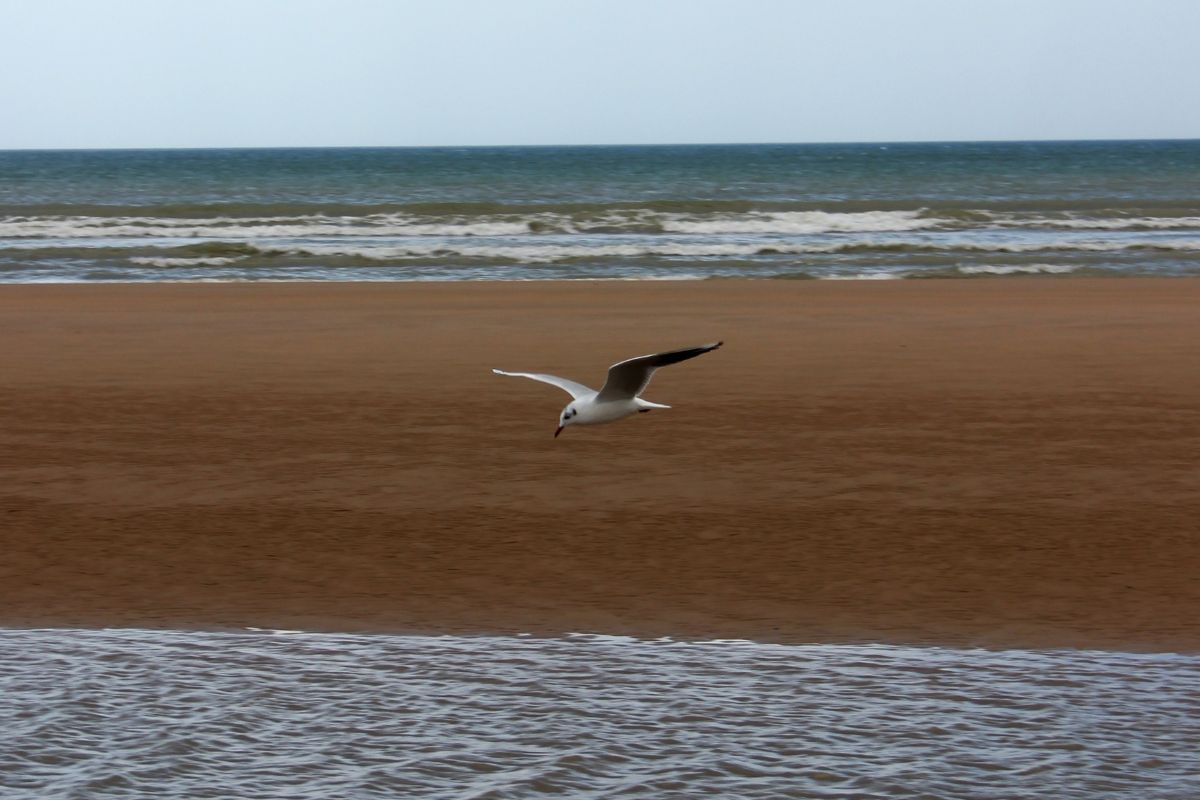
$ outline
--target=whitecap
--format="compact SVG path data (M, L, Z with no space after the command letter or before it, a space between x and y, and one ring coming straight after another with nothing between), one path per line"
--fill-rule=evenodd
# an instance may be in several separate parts
M163 268L193 267L200 266L223 266L233 263L240 259L227 257L202 257L194 258L172 257L148 257L131 257L127 259L132 263L142 266L149 266Z

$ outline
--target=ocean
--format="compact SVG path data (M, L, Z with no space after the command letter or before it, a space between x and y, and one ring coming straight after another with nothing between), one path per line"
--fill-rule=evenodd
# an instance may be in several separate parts
M60 151L0 151L0 282L341 280L345 281L778 278L883 279L1025 275L1200 275L1200 141L1177 141L775 145Z
M8 630L0 632L0 791L5 800L212 798L446 798L772 798L926 799L1187 800L1200 796L1200 683L1195 656L1067 651L995 651L881 646L771 645L737 641L684 642L585 635L560 637L436 637L268 632L221 633L132 630Z

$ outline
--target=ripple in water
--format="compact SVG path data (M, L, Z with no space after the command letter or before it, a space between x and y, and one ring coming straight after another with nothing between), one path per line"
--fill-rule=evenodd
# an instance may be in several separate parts
M541 796L649 798L742 797L785 798L1192 798L1200 796L1200 660L1192 656L1078 652L1001 652L866 646L784 646L731 642L683 643L579 635L562 639L305 634L34 630L0 632L0 794L8 800L43 798L521 798Z

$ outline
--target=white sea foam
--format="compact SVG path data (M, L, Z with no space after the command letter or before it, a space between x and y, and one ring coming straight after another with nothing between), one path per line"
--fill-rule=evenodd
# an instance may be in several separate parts
M921 216L922 211L875 211L840 213L817 211L796 211L792 212L755 212L739 215L720 215L709 218L693 218L677 216L666 216L661 221L664 231L697 234L812 234L835 233L899 232L938 228L945 221Z
M996 222L1009 227L1045 227L1084 230L1185 230L1200 228L1200 217L1189 216L1171 217L1092 217L1073 215L1045 218L1022 216L996 216Z
M491 239L473 241L407 240L400 245L394 239L305 242L300 246L253 239L244 243L249 249L238 256L196 256L142 255L128 257L133 264L164 267L224 265L253 254L297 258L357 259L378 262L467 259L536 264L546 264L592 259L680 258L754 260L767 256L842 255L892 253L899 255L970 253L1023 254L1046 252L1114 253L1144 249L1184 252L1200 251L1200 240L1141 242L1107 241L1041 241L1011 242L901 240L811 241L792 242L767 240L754 242L718 240L673 240L663 236L620 243L592 240L570 242ZM183 243L155 241L154 245L168 250ZM1029 271L1048 271L1041 266Z
M960 266L956 268L958 272L967 275L1003 275L1026 274L1067 274L1075 271L1079 268L1074 266L1058 264L1028 264L1026 265L970 265Z
M890 272L878 271L877 272L843 273L817 275L818 279L823 280L850 281L868 281L899 280L906 276L899 272Z
M916 232L1003 230L1009 228L1033 230L1058 229L1089 231L1168 231L1200 228L1200 217L1140 217L1096 218L1056 214L1049 216L976 211L977 221L941 217L924 210L841 212L811 211L774 211L720 212L688 214L634 208L616 209L593 215L551 211L438 217L399 213L379 213L356 216L306 215L293 216L180 218L145 216L12 216L0 218L0 239L128 239L179 238L245 240L338 237L450 238L564 235L677 234L712 237L744 235L790 237L832 234L878 234Z
M834 254L864 252L943 252L1024 253L1051 251L1115 252L1142 249L1157 249L1179 251L1200 251L1200 240L1075 240L985 241L908 238L833 240L826 239L793 241L768 239L748 241L713 239L672 239L668 237L646 237L627 242L592 239L561 243L557 241L495 240L440 242L407 242L401 246L359 240L351 244L305 243L302 247L284 248L280 251L296 255L336 255L382 260L430 257L457 257L509 259L527 263L543 263L578 258L601 258L649 256L710 258L715 257L735 258L774 255Z
M703 206L691 211L632 205L628 207L529 207L477 213L421 213L402 211L345 216L318 214L204 217L201 210L185 218L147 216L10 216L0 218L0 282L50 279L121 280L123 269L140 280L187 278L361 280L437 280L577 278L622 279L677 269L701 276L809 275L836 280L890 280L916 274L967 275L1070 272L1075 267L1181 274L1194 273L1200 238L1186 227L1200 223L1200 217L1105 217L1059 211L1025 212L909 210L839 211L741 210ZM1029 265L1003 263L1028 259L1044 263ZM1048 263L1070 259L1073 268Z
M614 278L605 277L593 278L579 278L578 280L597 282L619 281L626 282L638 282L642 281L653 282L691 281L704 280L707 276L695 273L678 272L680 273L661 274L626 275ZM531 280L545 280L543 279L527 279Z
M232 239L291 238L346 236L388 236L403 237L510 236L530 233L529 220L492 219L430 221L398 215L387 214L356 217L336 217L314 216L275 218L243 218L221 217L208 218L104 217L20 217L0 219L0 238L30 239L111 238L213 238Z
M1130 240L1125 239L1111 240L1096 240L1080 242L1065 241L1053 243L1044 249L1073 250L1079 250L1095 252L1110 252L1122 250L1158 250L1183 252L1192 251L1200 251L1200 239L1175 239L1155 238Z
M129 261L140 266L150 266L164 268L213 266L222 266L236 262L241 259L226 257L193 258L171 257L130 257Z
M651 241L641 243L619 244L578 243L574 244L511 244L491 242L475 244L455 241L452 246L444 243L407 243L400 247L384 245L345 246L340 244L306 244L299 248L286 248L280 251L285 254L300 255L351 257L383 261L417 258L443 258L452 257L513 260L523 263L549 263L580 258L612 258L653 256L676 257L746 257L758 254L764 245L712 242ZM790 252L811 252L795 246Z
M800 252L843 252L868 251L872 249L921 252L1030 253L1042 251L1114 252L1137 250L1200 251L1200 239L1142 238L1035 238L1023 239L989 238L927 238L917 239L859 240L826 246L818 244L815 249Z

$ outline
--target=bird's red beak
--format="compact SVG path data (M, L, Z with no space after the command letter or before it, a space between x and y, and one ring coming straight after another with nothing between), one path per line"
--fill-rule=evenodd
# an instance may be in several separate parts
M559 426L556 430L553 438L557 438L564 428L564 426Z

